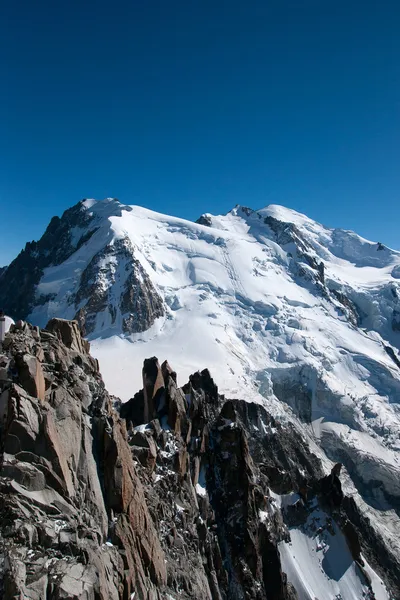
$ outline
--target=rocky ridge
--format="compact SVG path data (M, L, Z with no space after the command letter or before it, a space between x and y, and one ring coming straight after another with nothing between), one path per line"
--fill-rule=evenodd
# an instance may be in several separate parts
M342 536L364 598L374 598L373 583L365 557L384 579L396 599L400 593L400 571L397 563L352 499L342 493L339 464L328 474L299 431L292 424L279 422L260 405L222 397L208 370L192 374L188 383L179 388L176 374L166 361L161 366L155 356L143 362L143 389L124 405L107 393L96 360L90 356L90 344L81 337L77 323L53 318L43 330L19 321L7 334L0 357L0 498L3 509L0 515L0 592L5 598L62 599L187 600L294 600L299 597L285 572L283 558L293 532L304 531L311 537ZM326 516L315 527L317 509Z

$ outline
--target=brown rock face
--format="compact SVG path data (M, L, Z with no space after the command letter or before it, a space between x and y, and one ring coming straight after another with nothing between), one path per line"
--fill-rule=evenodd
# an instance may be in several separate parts
M82 338L79 330L78 321L69 321L58 318L54 318L49 321L46 327L46 330L56 335L61 342L68 348L75 351L83 354L89 352L90 346L88 342Z
M166 360L162 363L161 368L163 377L165 382L167 382L169 378L172 378L175 382L177 385L177 373L172 369L167 360Z
M162 364L162 371L166 393L166 402L167 420L168 424L175 433L179 435L187 433L188 424L187 413L187 403L183 391L177 387L177 378L176 373L172 370L167 361Z
M161 600L161 590L167 580L164 556L152 518L148 510L141 482L137 474L127 439L125 426L113 409L94 360L87 353L88 345L80 336L76 323L55 319L41 332L25 324L8 334L5 357L1 363L9 366L0 382L0 555L0 597L38 600L81 599L129 599L134 592L137 598Z
M45 397L45 381L41 365L39 361L35 356L31 356L27 354L15 356L15 361L18 371L18 376L22 386L30 395L44 401Z
M133 456L142 464L149 469L150 473L154 469L157 457L157 447L150 431L144 432L135 431L134 434L129 437L129 442Z
M153 522L148 511L144 495L143 488L134 468L131 451L127 443L125 426L118 420L113 423L111 432L106 432L104 449L103 462L105 468L104 475L104 485L106 496L106 505L116 514L120 514L112 534L112 538L124 554L130 576L125 585L128 595L136 591L145 599L149 583L145 572L149 572L151 582L158 586L164 585L166 578L166 571L164 557Z
M144 422L146 423L153 419L159 404L164 400L165 391L163 375L157 358L153 357L144 361L142 373L143 379L144 407Z

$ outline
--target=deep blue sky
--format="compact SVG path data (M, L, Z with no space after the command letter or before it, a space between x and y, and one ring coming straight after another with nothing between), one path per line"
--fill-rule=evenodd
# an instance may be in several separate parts
M123 202L140 204L157 210L193 219L203 212L222 213L239 203L258 208L274 202L295 208L330 226L351 228L366 236L400 249L400 2L396 0L254 0L155 0L97 1L21 0L0 3L1 92L0 97L0 206L1 210L0 265L12 259L27 240L39 238L50 218L85 197L117 197Z

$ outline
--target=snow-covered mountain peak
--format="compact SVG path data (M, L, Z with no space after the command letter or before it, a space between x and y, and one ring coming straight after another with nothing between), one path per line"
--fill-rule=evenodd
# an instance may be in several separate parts
M259 214L264 218L271 217L284 223L292 223L300 226L306 224L321 226L305 215L282 205L275 204L271 204L259 209L255 209L238 204L227 214L229 214L246 219L260 219Z
M274 218L283 222L293 223L300 226L307 223L314 224L317 223L305 215L282 205L274 204L270 204L264 208L256 211L264 216L264 217L269 216L274 217Z
M85 211L89 214L96 216L97 220L103 219L107 219L113 216L121 216L121 212L124 210L130 211L132 207L122 204L118 199L114 198L106 198L102 200L88 199L82 200L78 205Z

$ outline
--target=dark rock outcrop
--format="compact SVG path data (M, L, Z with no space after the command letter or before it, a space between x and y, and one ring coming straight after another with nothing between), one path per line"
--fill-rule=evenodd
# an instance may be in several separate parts
M330 289L330 291L336 300L341 304L343 312L352 325L356 327L361 324L361 318L360 313L357 307L354 302L347 297L346 294L341 291L334 289Z
M144 407L143 422L146 423L153 419L156 415L156 411L161 410L165 402L165 388L163 375L157 357L153 357L145 360L142 371L143 383Z
M400 368L400 361L394 350L391 346L385 345L384 344L384 348L386 352L390 357L398 368Z
M296 599L296 591L288 582L282 566L278 544L289 540L291 528L302 527L312 535L317 528L313 513L319 505L327 516L320 535L336 535L340 529L349 547L350 554L362 570L363 535L352 522L344 507L344 497L339 480L340 465L335 466L330 475L325 476L319 459L311 453L308 445L293 425L279 423L262 406L240 400L224 400L207 370L193 374L182 390L179 421L184 426L176 427L174 395L180 391L176 384L176 374L166 362L161 367L164 383L158 386L160 370L157 358L145 360L147 397L151 397L155 390L163 389L163 402L154 406L153 421L140 425L129 434L134 454L142 466L140 471L150 512L158 527L159 536L167 561L167 583L174 590L179 589L183 598L253 599ZM298 496L298 500L280 512L276 510L274 497L271 493ZM155 464L149 464L148 441L154 439L157 454ZM131 399L128 415L135 412L135 399ZM141 454L137 454L138 444L142 445Z
M310 249L310 246L301 233L295 224L281 221L271 216L264 217L264 223L269 227L275 238L275 240L281 247L285 247L291 244L296 248L303 253L307 253Z
M196 223L209 227L213 226L212 225L212 220L211 215L206 214L202 214L196 221Z

